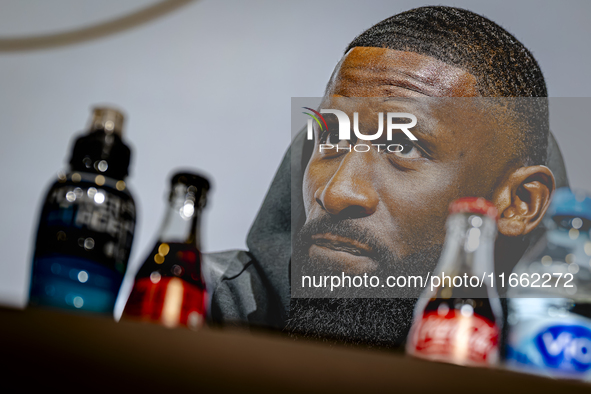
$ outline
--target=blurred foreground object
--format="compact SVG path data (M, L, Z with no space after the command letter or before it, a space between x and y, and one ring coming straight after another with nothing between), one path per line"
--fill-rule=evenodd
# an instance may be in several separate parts
M122 32L161 17L196 0L162 0L130 14L94 25L72 30L52 34L15 37L0 37L0 52L12 52L38 50L76 44L91 40L97 39Z
M132 291L125 307L122 318L135 318L147 321L158 322L168 327L174 327L180 325L195 329L202 325L206 316L208 300L201 264L201 240L200 225L201 213L206 204L206 195L210 187L208 180L194 173L176 173L171 180L171 189L169 197L169 205L156 244L137 273Z
M18 392L30 392L32 387L47 391L54 387L58 392L135 393L293 393L298 394L307 393L372 393L376 392L482 394L517 393L589 393L589 385L579 382L554 380L502 370L478 368L468 369L452 365L428 362L400 354L355 347L334 346L308 341L299 341L255 331L217 330L205 327L197 332L180 329L169 330L157 325L124 321L117 323L103 316L83 316L38 309L20 310L0 309L0 347L4 361L2 370L6 387L18 387Z
M496 236L497 211L494 205L485 199L468 197L456 200L450 206L450 215L447 221L447 233L441 257L433 273L434 276L444 276L439 287L425 289L415 307L413 324L407 342L407 352L416 357L462 365L479 366L494 366L499 360L499 343L502 321L502 309L494 284L494 243ZM456 277L484 279L482 286L472 287L454 285Z
M583 193L574 193L567 188L556 190L544 221L547 232L531 251L523 257L512 273L520 278L527 277L529 282L521 280L516 287L511 287L508 294L509 300L507 351L507 363L510 368L555 377L591 380L591 243L589 237L591 226L591 199Z
M136 214L135 203L125 184L131 155L130 148L122 141L122 130L124 118L121 112L110 108L94 108L89 131L76 140L70 162L70 168L66 174L60 173L57 180L51 187L45 198L39 223L33 261L29 304L40 305L108 314L112 314L115 301L127 267L134 233Z

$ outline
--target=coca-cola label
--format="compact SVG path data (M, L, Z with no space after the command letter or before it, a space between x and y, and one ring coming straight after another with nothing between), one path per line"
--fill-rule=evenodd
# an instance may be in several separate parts
M458 311L452 309L444 315L437 312L429 312L423 315L422 319L413 328L413 332L411 336L410 351L416 356L461 364L474 364L491 365L497 362L498 356L498 345L499 331L496 324L476 314L468 316L463 315Z

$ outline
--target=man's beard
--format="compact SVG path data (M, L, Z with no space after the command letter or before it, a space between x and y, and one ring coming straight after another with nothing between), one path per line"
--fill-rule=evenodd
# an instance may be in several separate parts
M389 348L400 346L404 341L411 327L414 306L416 302L416 289L406 298L292 298L290 304L290 316L286 324L286 330L294 337L303 337L333 342ZM382 244L367 230L356 224L355 220L343 220L336 222L328 218L320 218L304 225L295 238L292 259L292 270L297 275L307 268L318 271L325 262L311 261L308 252L312 242L312 235L326 233L338 235L370 246L372 251L370 257L379 264L376 272L371 272L384 280L389 275L424 275L433 270L441 252L442 245L433 245L426 247L420 252L401 258L386 246ZM356 296L354 287L349 294Z
M394 348L403 344L412 323L412 312L417 299L355 298L292 298L290 304L290 317L287 321L286 329L292 337L304 337L334 343L342 343L384 348Z

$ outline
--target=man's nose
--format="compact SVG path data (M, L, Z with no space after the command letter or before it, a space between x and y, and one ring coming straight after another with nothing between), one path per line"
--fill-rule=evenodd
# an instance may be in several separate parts
M315 198L318 204L325 210L332 215L347 218L357 218L371 215L376 211L379 201L379 196L373 186L371 176L371 152L354 152L346 154L336 172L325 186L318 189L315 193Z

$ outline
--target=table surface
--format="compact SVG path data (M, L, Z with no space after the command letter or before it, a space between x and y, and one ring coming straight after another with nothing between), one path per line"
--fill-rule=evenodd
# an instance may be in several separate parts
M170 392L174 390L186 392L324 392L434 392L479 393L546 392L591 393L591 385L572 381L561 381L496 369L469 368L420 360L395 352L332 345L290 338L282 335L259 331L205 328L195 331L180 328L171 329L148 323L124 321L117 323L109 318L38 309L18 310L0 309L0 351L2 361L3 384L13 383L23 388L55 388L80 392Z

